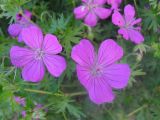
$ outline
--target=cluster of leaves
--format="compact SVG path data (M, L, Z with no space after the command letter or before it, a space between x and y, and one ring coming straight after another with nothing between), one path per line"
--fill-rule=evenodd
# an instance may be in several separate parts
M32 120L30 119L65 120L73 120L77 119L82 120L132 120L132 119L139 120L160 120L160 79L160 64L159 60L160 56L160 2L157 0L143 0L133 3L137 0L132 0L124 1L123 5L128 3L135 4L138 12L138 16L143 17L142 30L145 37L145 41L143 44L136 46L133 43L123 40L121 36L117 36L116 29L111 23L106 20L100 23L94 28L92 30L86 26L80 21L74 19L73 12L73 8L81 1L79 0L35 0L0 0L0 67L0 120L23 119ZM125 55L121 62L130 64L132 71L132 75L129 82L128 88L122 91L116 91L117 97L114 103L101 105L99 106L92 103L88 98L83 87L79 83L75 74L75 65L70 58L70 53L73 45L79 42L83 38L94 40L94 44L97 48L101 41L107 38L114 38L124 49ZM41 27L44 33L51 33L57 36L64 49L62 55L66 57L68 66L69 66L60 78L54 78L47 73L43 81L37 84L25 82L21 77L21 73L19 69L13 67L10 62L9 55L9 50L12 45L22 44L24 43L18 43L16 39L10 37L7 33L8 24L14 21L16 12L23 10L21 9L29 9L33 14L33 21ZM26 106L22 107L14 101L14 96L20 96L26 98ZM35 104L43 104L42 108L36 111L34 111ZM24 119L21 114L22 109L26 111L27 115Z

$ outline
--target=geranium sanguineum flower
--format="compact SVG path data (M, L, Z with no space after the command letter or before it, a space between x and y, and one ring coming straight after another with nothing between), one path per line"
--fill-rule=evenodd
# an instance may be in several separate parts
M24 119L26 116L26 111L24 110L20 112L22 113L21 114Z
M112 91L112 88L119 89L121 89L127 86L128 82L131 72L130 68L128 64L116 63L123 55L123 50L117 43L110 39L106 40L102 42L98 51L98 55L95 51L93 45L91 44L89 40L83 39L79 44L74 46L72 50L71 56L72 58L77 64L76 66L78 79L79 79L81 84L86 88L89 94L90 99L95 103L97 104L101 104L105 102L111 102L113 101L115 97Z
M76 19L84 19L84 23L87 24L87 25L92 27L96 25L99 18L101 19L105 19L109 17L111 13L111 10L106 8L104 8L104 4L106 3L106 0L82 0L83 4L80 6L74 9L74 12Z
M25 98L20 97L18 96L14 96L14 99L16 102L24 107L26 104Z
M10 51L10 55L11 61L14 66L22 68L22 76L24 80L34 82L38 82L42 80L44 76L45 72L45 66L52 75L56 77L60 76L65 69L66 68L66 64L65 60L62 56L56 55L62 51L62 47L58 41L56 36L55 36L51 34L46 34L44 38L43 39L43 35L41 29L35 26L31 26L27 28L25 28L23 29L22 34L22 38L24 42L28 47L25 47L13 46Z
M120 5L122 1L123 0L107 0L107 3L112 6L112 9L117 10Z
M22 30L24 30L22 29L32 25L34 24L30 22L32 15L32 13L30 11L26 10L24 10L23 16L21 13L17 13L16 16L16 22L10 25L9 24L8 30L9 34L13 37L18 37L18 41L21 42L22 41L21 32Z
M141 18L135 19L135 11L134 7L130 5L126 5L124 9L124 16L119 13L119 11L114 11L114 14L112 16L112 20L113 24L114 24L120 27L120 29L118 31L119 34L123 36L124 39L129 40L129 39L133 42L137 44L139 44L143 42L144 40L144 38L142 34L140 33L141 27L136 24L139 24L140 23L142 19Z

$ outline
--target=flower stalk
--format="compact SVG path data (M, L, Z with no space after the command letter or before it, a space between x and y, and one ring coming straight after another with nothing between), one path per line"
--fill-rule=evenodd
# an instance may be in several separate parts
M132 116L143 109L149 106L147 105L142 105L144 106L140 107L127 115L127 117L131 117Z
M86 95L87 93L83 91L82 92L68 93L62 94L58 93L54 93L46 91L39 90L31 89L26 88L26 89L23 90L25 91L35 93L44 94L48 95L61 96L66 96L71 97L83 95Z

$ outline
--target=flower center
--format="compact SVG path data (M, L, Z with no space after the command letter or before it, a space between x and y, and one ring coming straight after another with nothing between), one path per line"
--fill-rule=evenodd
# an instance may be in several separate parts
M94 0L89 0L88 2L84 4L85 7L83 8L87 7L88 10L92 10L92 9L97 7L100 6L92 1Z
M39 49L36 49L35 52L35 59L38 60L42 59L43 58L45 54L43 50Z
M92 3L91 3L86 6L90 9L88 10L92 10L94 8L99 7L97 6L99 5Z
M91 67L91 72L92 76L100 76L102 74L102 70L101 66L97 65L93 65L95 66Z
M17 21L20 21L22 18L22 14L20 13L19 12L16 16Z

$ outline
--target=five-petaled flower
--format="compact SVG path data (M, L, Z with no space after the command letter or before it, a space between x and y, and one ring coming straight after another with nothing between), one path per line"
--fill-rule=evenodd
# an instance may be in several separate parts
M44 76L45 72L45 66L52 75L56 77L59 77L66 68L66 63L65 59L62 56L56 55L62 51L62 47L58 41L56 36L55 36L51 34L47 34L43 39L43 34L40 28L39 28L35 26L31 26L27 28L24 28L21 34L22 34L22 38L24 42L28 47L25 47L13 46L10 51L10 55L11 61L14 66L22 68L22 76L24 80L34 82L38 82L42 80Z
M26 104L25 98L22 98L18 96L14 96L14 98L15 102L16 102L24 107Z
M144 40L144 38L143 35L140 33L141 27L136 25L140 23L142 19L140 18L136 19L134 18L135 16L135 11L134 7L130 5L126 5L124 9L124 16L123 16L118 12L120 11L114 11L114 14L112 16L112 20L113 24L114 24L120 27L120 29L118 31L119 34L123 36L124 39L129 40L129 39L133 42L137 44L139 44L143 42Z
M106 40L102 42L98 51L98 54L96 54L93 46L90 42L89 40L85 39L81 40L79 44L74 46L72 50L71 56L72 58L77 64L76 66L78 79L79 79L81 83L87 90L89 94L90 99L95 103L97 104L101 104L105 102L111 102L113 101L115 97L112 91L112 88L119 89L125 88L127 86L128 82L131 72L130 68L128 64L116 63L118 60L122 58L123 54L123 50L117 43L110 39Z
M109 17L111 13L111 9L108 9L103 7L106 2L106 0L82 0L83 4L80 6L74 9L74 12L76 19L84 19L84 23L87 24L87 25L92 27L96 25L98 20L98 18L103 19L105 19Z
M9 34L13 37L18 37L18 41L21 42L22 40L21 31L24 30L22 29L32 25L34 25L34 24L30 22L32 15L32 13L30 11L26 10L25 9L23 14L21 13L17 13L16 16L16 22L12 24L9 25L8 30Z

